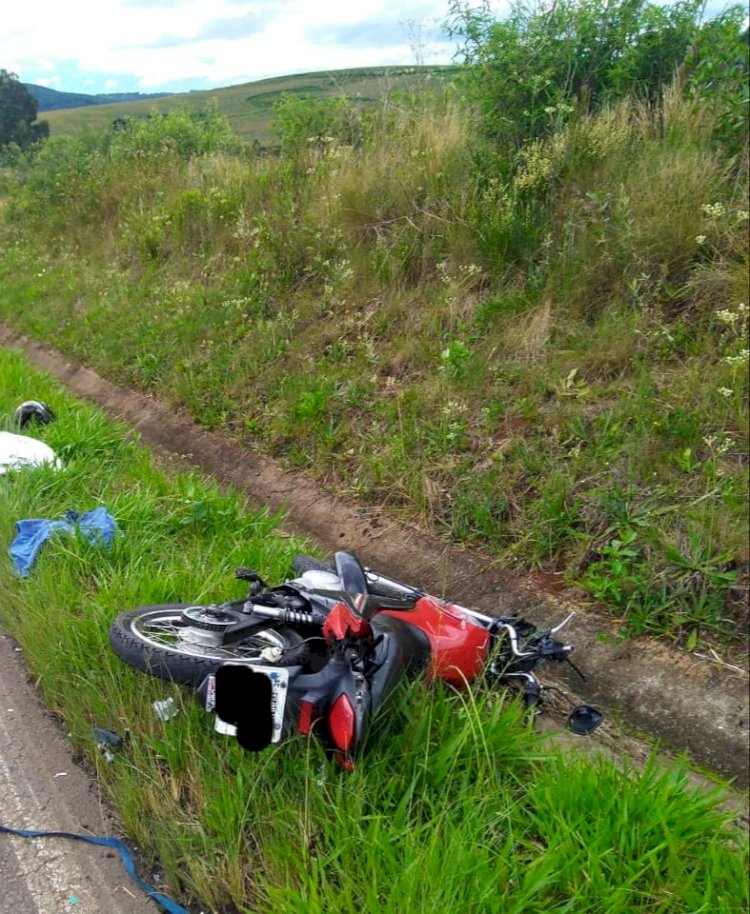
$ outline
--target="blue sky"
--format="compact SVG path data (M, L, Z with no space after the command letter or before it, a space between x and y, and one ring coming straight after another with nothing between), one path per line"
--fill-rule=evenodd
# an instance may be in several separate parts
M38 84L61 90L83 93L185 91L232 85L278 75L363 66L451 63L454 49L441 29L449 13L449 0L66 0L31 0L10 4L3 14L3 35L0 39L0 67L17 74L22 82ZM503 11L506 0L492 0L498 14Z

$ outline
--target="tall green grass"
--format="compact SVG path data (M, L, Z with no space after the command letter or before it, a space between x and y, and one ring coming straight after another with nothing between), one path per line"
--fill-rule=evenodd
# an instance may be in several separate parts
M706 102L686 96L679 82L648 104L632 97L575 118L515 152L513 172L491 169L501 152L483 146L467 113L450 98L431 104L395 104L365 124L358 146L318 136L290 157L266 160L234 151L214 114L196 125L177 113L174 139L164 118L133 132L56 138L26 167L6 172L5 243L0 253L1 319L61 348L111 377L186 406L197 420L313 474L334 491L386 505L521 568L560 571L624 620L624 630L668 635L686 645L746 635L748 360L747 158L729 156L717 138L717 115ZM214 138L206 155L192 155L202 128Z
M216 735L191 692L145 676L125 666L108 648L107 628L115 614L135 605L163 601L204 601L239 596L240 583L229 580L235 565L252 565L270 580L280 579L301 543L276 533L277 518L249 510L238 497L191 473L165 474L124 426L70 397L48 377L31 370L18 354L0 350L0 417L7 428L15 405L29 396L44 398L58 415L54 424L31 430L61 455L64 469L36 468L0 476L0 620L20 643L31 672L51 709L64 720L75 749L94 767L102 789L115 804L126 834L165 869L171 891L205 911L346 912L661 912L739 912L747 899L746 841L719 805L722 794L692 791L680 766L668 770L654 760L641 771L600 758L569 757L528 729L518 705L481 687L461 693L412 682L392 698L352 775L328 762L317 744L300 737L256 757L242 752L234 741ZM55 536L45 545L28 579L15 577L7 552L17 518L57 517L67 509L85 510L104 503L124 532L110 550L73 537ZM93 727L111 727L125 738L110 762L94 747ZM156 717L150 702L170 695L181 712L167 723Z

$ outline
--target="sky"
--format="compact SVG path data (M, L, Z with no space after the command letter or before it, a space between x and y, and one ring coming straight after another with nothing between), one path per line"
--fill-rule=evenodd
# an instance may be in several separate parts
M181 92L230 86L274 76L366 66L452 63L455 50L442 28L448 16L450 0L65 0L27 0L6 5L0 37L0 68L16 74L21 81L64 91L91 94L115 92ZM493 10L501 13L507 0L492 0Z

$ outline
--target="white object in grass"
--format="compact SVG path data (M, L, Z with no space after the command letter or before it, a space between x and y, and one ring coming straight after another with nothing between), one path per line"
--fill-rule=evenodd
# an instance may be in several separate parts
M4 474L9 470L15 470L50 463L58 470L61 465L53 450L47 444L34 438L9 432L0 431L0 475Z

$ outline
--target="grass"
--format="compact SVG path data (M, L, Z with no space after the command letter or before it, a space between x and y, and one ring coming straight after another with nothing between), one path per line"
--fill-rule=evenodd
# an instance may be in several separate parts
M188 145L208 122L176 118L173 136L163 122L143 126L143 149L134 130L49 144L35 161L4 170L6 200L0 263L0 318L114 379L185 407L198 420L311 475L332 491L379 504L520 569L560 572L625 621L628 632L663 635L684 646L745 644L747 638L748 496L748 337L747 170L739 159L730 160L713 141L712 111L673 88L653 108L631 99L570 124L527 150L514 176L488 181L479 169L471 121L450 99L395 107L368 124L360 146L296 135L304 151L292 157L256 159L222 141L211 154L191 156Z
M276 77L212 90L190 92L159 98L42 112L39 117L49 122L51 135L73 135L89 130L105 130L119 117L146 117L153 111L165 112L177 105L183 105L193 110L200 110L208 104L214 104L227 119L236 133L248 143L256 141L264 145L273 145L276 139L273 127L273 106L283 93L317 99L327 99L344 95L358 99L364 106L376 106L385 102L390 96L422 90L426 84L444 85L456 76L460 68L453 66L359 68Z
M517 705L481 687L461 693L411 682L395 696L352 775L327 762L317 745L300 737L258 757L243 753L233 741L217 736L190 691L149 678L123 665L108 649L107 628L115 613L146 602L220 599L240 594L229 572L235 565L253 565L270 579L279 579L302 543L276 534L277 517L247 511L240 498L191 473L164 474L126 428L69 396L48 377L31 370L19 354L0 349L0 415L7 427L15 404L31 395L47 400L59 418L35 432L63 458L64 470L32 469L0 477L0 541L10 544L16 518L35 516L55 518L68 508L84 510L104 503L124 533L109 551L73 537L55 537L45 546L28 580L15 577L5 548L0 556L0 619L20 643L31 672L53 711L63 720L76 750L95 768L102 789L115 804L126 834L166 870L169 891L203 911L348 912L565 912L740 912L747 905L747 841L720 805L722 789L707 793L688 788L684 767L665 768L654 758L642 771L601 758L569 757L526 727ZM109 764L93 745L92 728L105 726L125 735L124 747ZM155 717L150 702L168 695L174 697L181 714L167 723Z

